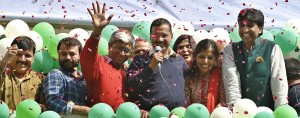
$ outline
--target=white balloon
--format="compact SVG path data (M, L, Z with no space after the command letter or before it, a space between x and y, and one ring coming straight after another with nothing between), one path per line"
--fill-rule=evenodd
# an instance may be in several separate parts
M64 37L69 37L69 34L65 33L60 33L56 35L60 35Z
M273 112L270 108L263 106L261 106L257 108L257 113L259 112L266 111L264 112L268 112L272 114L273 114Z
M2 59L5 55L7 51L7 47L10 47L11 44L14 39L12 38L4 38L0 40L0 60L2 60Z
M33 31L27 31L25 34L25 36L27 36L31 38L35 43L36 47L36 51L41 50L43 47L43 42L42 38L37 32Z
M212 37L207 31L203 30L198 30L194 32L193 37L196 43L196 44L202 40L205 39L212 39Z
M4 34L4 30L5 31L2 25L0 25L0 35Z
M216 42L225 42L227 44L231 43L230 42L229 34L228 31L227 31L223 28L216 28L212 29L209 33L212 37L212 39Z
M300 19L292 19L288 20L285 24L283 28L291 29L293 31L297 34L299 35L300 33Z
M256 105L252 100L248 99L241 99L239 100L234 104L233 109L233 117L236 118L253 118L257 112L257 107Z
M77 38L81 43L84 48L85 43L88 39L89 38L89 34L83 29L79 28L76 28L74 29L69 32L69 36L72 37Z
M211 114L210 118L232 118L232 114L231 110L230 110L226 107L219 107L215 109L214 110Z
M175 115L171 115L171 117L169 118L179 118L179 117ZM167 118L165 117L160 117L163 118Z
M173 39L177 39L179 36L183 34L192 35L194 34L194 28L192 24L188 22L178 22L177 24L176 22L172 29L173 33Z
M13 20L8 23L5 29L5 33L4 33L6 37L13 38L23 35L28 31L29 31L29 27L28 26L24 21L17 19L15 20Z

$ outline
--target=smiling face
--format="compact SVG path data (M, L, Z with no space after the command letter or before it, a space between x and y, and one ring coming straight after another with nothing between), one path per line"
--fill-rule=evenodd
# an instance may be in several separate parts
M131 54L132 45L130 43L126 43L119 41L117 41L110 45L109 50L109 56L113 61L114 64L121 67L125 61L127 61Z
M189 39L185 39L183 40L178 44L176 52L183 57L188 64L189 64L192 59L193 50L189 41Z
M247 43L250 44L254 44L255 40L259 37L259 35L262 31L262 27L259 27L256 23L244 21L245 22L239 23L239 34L243 41L247 44Z
M151 38L153 49L156 46L160 46L162 49L162 53L165 53L166 51L169 47L172 40L172 35L170 31L170 28L168 24L161 24L163 25L159 26L152 27Z
M34 54L33 49L28 49L30 50L25 50L24 52L24 50L17 53L17 55L13 56L10 61L10 65L15 73L19 75L25 74L31 67L32 63L33 65L34 59Z
M210 71L216 62L216 57L214 55L214 49L210 47L211 48L208 48L202 51L195 56L196 63L199 70L202 75L206 75L210 73Z

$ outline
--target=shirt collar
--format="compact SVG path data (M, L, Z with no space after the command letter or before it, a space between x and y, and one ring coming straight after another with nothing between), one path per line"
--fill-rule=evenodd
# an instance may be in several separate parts
M107 63L111 63L112 61L112 59L108 56L103 56L103 57Z
M83 79L83 76L81 71L79 70L77 70L78 76L77 78L76 78L74 74L65 70L64 70L61 68L59 69L66 75L72 76L73 78L79 79L77 80Z
M105 59L106 63L110 64L114 67L118 69L119 68L125 70L125 61L122 67L121 68L112 63L113 60L108 56L107 55L102 57Z

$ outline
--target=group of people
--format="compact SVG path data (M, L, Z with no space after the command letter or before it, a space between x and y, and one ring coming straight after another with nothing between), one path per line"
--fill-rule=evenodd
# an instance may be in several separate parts
M115 112L120 104L129 101L135 103L141 110L141 117L145 118L149 117L149 112L152 107L156 105L161 104L171 110L177 107L186 107L193 103L200 103L206 106L211 113L217 107L222 106L233 107L233 104L240 99L245 98L251 99L258 106L266 106L273 110L280 105L288 104L288 99L292 107L299 111L297 91L300 75L299 71L300 63L298 59L289 59L286 61L288 76L286 72L285 62L280 47L273 42L258 37L263 34L264 20L263 13L259 10L252 8L243 9L238 16L239 31L242 41L230 44L224 48L223 45L211 39L205 39L196 43L191 35L182 35L176 39L173 49L169 47L172 40L172 26L169 21L163 18L159 18L153 21L150 27L151 44L145 40L141 39L135 40L134 36L127 30L119 30L113 33L109 42L109 51L108 55L99 55L97 51L102 29L109 24L113 16L105 17L106 7L105 3L101 9L98 1L92 4L93 9L87 9L92 19L93 31L90 37L86 42L84 48L77 39L68 37L61 40L58 45L59 60L60 68L51 70L45 77L38 73L31 70L30 68L33 62L35 48L35 44L29 37L23 36L15 38L4 57L0 62L0 96L1 100L8 104L9 108L14 110L19 102L25 99L32 99L40 103L44 110L52 110L66 117L76 114L86 116L92 106L98 103L105 103L111 106ZM131 58L132 62L128 66L125 62ZM78 68L79 63L81 64L82 72Z

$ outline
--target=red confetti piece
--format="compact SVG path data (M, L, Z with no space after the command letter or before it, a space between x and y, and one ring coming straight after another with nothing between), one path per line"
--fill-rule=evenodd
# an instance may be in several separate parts
M63 7L62 5L62 9L65 9L64 5Z
M285 2L288 2L288 0L285 0Z
M281 81L284 79L280 78L278 79Z
M275 3L276 7L278 4L276 1Z
M228 15L230 15L230 13L225 14Z
M246 18L244 21L243 19L243 24L246 25L247 25L248 20L247 22Z
M213 7L208 7L209 10L213 9L211 8Z
M113 9L113 7L109 7L109 9Z
M135 15L136 14L132 14L131 17L134 17Z
M248 111L244 111L244 114L248 114Z
M5 16L5 15L3 15L2 17L4 20Z
M147 13L144 13L144 16L147 16Z
M61 2L61 0L58 0L58 2Z
M34 15L32 15L32 19L34 19Z
M276 100L277 100L277 96L273 96L273 99Z
M246 6L246 4L244 3L241 5Z

